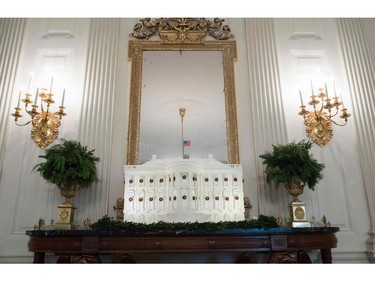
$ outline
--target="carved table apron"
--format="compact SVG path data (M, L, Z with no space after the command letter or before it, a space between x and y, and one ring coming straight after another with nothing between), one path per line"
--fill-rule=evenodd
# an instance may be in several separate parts
M72 262L69 256L86 256L86 262L100 262L99 255L122 255L121 262L135 262L131 254L152 254L221 253L235 253L242 254L235 262L251 262L242 255L251 252L288 253L300 251L320 250L322 263L332 263L331 249L337 247L337 239L335 233L339 231L338 227L314 227L310 228L285 228L234 230L228 230L221 232L205 232L201 233L193 232L172 232L137 234L119 230L111 231L76 230L34 230L25 232L29 237L28 250L34 253L34 263L44 263L45 254L50 253L60 256L58 262Z

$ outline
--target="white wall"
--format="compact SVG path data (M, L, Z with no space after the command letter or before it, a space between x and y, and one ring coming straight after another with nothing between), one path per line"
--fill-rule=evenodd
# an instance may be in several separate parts
M11 95L11 103L8 111L12 112L17 103L19 87L26 91L28 86L30 72L34 72L34 76L31 87L31 91L34 95L37 86L50 87L51 78L52 74L54 78L53 90L57 104L61 102L63 88L66 88L66 94L65 101L67 116L63 118L59 137L70 139L77 138L83 95L88 34L90 19L27 19L22 48L13 91ZM1 158L3 162L3 168L0 185L0 204L1 208L0 217L1 224L0 233L0 262L31 262L31 255L27 251L27 240L25 236L25 231L33 228L41 216L48 224L51 219L56 219L56 206L62 202L62 198L53 186L48 185L35 173L31 173L32 167L39 162L38 155L43 153L33 142L30 136L31 126L17 127L10 115L0 121L3 123L7 122L7 138L1 145L5 147L5 151ZM24 110L22 120L28 121Z
M67 95L65 101L67 115L62 121L59 137L72 138L82 138L100 153L106 164L101 169L106 181L98 184L95 189L85 190L76 198L78 224L82 224L84 218L89 217L93 222L105 214L114 216L113 206L117 197L123 196L123 165L126 158L130 66L127 57L128 36L138 19L125 19L109 21L106 25L119 28L114 36L117 46L116 63L111 67L117 72L112 82L115 93L111 96L96 89L88 90L86 83L91 70L85 67L90 63L88 43L94 44L96 38L90 37L90 26L100 26L99 19L27 19L22 51L9 107L10 113L17 102L17 88L21 85L27 87L29 73L33 72L48 85L49 74L44 74L44 65L54 72L54 83L58 100L62 88L66 88ZM262 128L271 133L280 134L279 140L287 137L288 141L306 138L302 119L297 113L299 109L298 89L309 89L309 80L316 67L320 67L319 82L328 81L334 75L337 88L342 89L342 95L349 110L353 111L335 19L274 19L269 33L277 59L272 65L275 69L278 89L267 92L253 84L250 73L256 71L249 52L252 40L256 40L255 34L249 31L257 20L234 19L226 19L237 41L238 61L235 68L240 154L240 158L244 168L245 195L249 196L253 205L251 216L262 214L287 216L285 206L289 198L283 193L272 193L278 207L265 206L271 202L265 198L262 189L267 187L264 183L264 176L259 169L259 137L255 135L254 112L252 105L254 91L266 94L271 101L273 95L280 95L281 103L277 104L283 132L278 133L279 127ZM357 150L357 136L354 120L350 120L346 127L334 127L334 137L324 148L314 147L314 155L326 165L324 178L314 191L306 191L301 198L307 205L307 215L319 219L324 213L333 226L339 226L341 230L338 234L338 248L333 251L333 258L336 263L368 262L366 255L366 242L371 225L365 190ZM35 146L30 138L30 127L17 127L10 116L4 116L0 122L7 122L6 140L1 145L4 152L0 157L3 161L0 183L0 262L32 262L32 256L27 250L26 230L32 229L40 217L45 218L47 223L56 216L56 207L62 200L55 187L48 185L36 174L31 174L31 169L38 161L38 156L42 151ZM98 122L110 125L109 135L102 136L96 132L93 138L84 128L95 128L81 112L94 113L88 100L89 96L110 107L112 114L102 114ZM365 25L371 47L375 44L374 36L371 31L375 21L367 20ZM97 79L104 79L106 74L102 72ZM265 107L260 115L269 113ZM88 207L92 197L95 203ZM314 77L314 83L318 84L318 78ZM113 120L108 123L108 115Z
M288 141L299 140L306 137L303 118L298 115L300 102L298 92L300 88L306 104L311 93L310 83L312 79L315 89L322 87L327 83L328 91L333 94L333 78L336 85L337 93L341 92L342 97L349 111L353 114L353 108L339 40L335 19L274 19L281 82L283 95L283 104L288 131ZM315 191L305 191L301 199L307 203L307 213L318 220L324 213L332 225L341 227L338 236L338 248L334 250L335 259L344 261L350 256L351 262L362 262L366 260L365 252L366 248L365 241L368 237L367 232L371 228L364 184L362 179L360 163L358 156L357 135L353 115L346 127L333 126L333 138L325 147L314 146L313 151L318 160L326 165L323 179L318 185Z

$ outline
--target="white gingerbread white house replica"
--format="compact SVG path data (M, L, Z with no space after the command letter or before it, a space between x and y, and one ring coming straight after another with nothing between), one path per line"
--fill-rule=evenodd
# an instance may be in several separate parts
M173 160L163 159L158 159L154 156L152 160L142 165L125 165L124 221L151 223L160 221L171 222L202 222L235 221L244 220L243 186L241 165L224 164L215 160L211 156L207 159L177 159Z

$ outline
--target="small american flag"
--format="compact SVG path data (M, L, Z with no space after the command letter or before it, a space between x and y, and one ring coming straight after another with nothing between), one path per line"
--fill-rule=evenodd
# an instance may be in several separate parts
M183 146L188 147L186 146L191 146L191 141L189 140L184 140L183 142Z

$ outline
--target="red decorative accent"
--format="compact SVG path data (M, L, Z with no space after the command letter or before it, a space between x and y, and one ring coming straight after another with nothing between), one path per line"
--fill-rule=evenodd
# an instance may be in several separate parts
M228 201L229 201L229 197L225 197L225 200Z
M215 200L219 200L219 196L217 196L216 195Z
M227 182L228 180L228 178L224 178L224 181Z
M206 200L208 201L210 199L209 196L206 196L205 199Z
M143 198L139 198L139 202L142 202L143 200Z
M215 178L216 183L219 179L217 178Z
M162 196L161 198L160 196L159 201L162 202L163 200Z
M235 200L239 200L239 196L235 196Z
M186 200L187 196L185 195L183 195L182 198L184 200Z
M142 183L143 183L143 179L140 179L139 182Z
M129 183L133 183L133 180L131 179L130 178Z
M153 201L153 197L151 197L150 196L149 201Z
M129 200L130 203L131 201L132 203L133 199L131 196L128 200Z
M236 183L238 179L235 177L234 180Z

